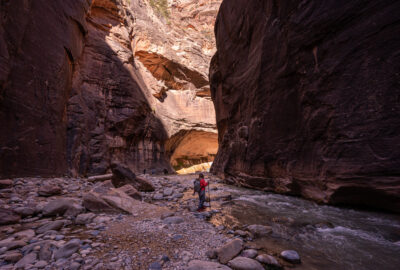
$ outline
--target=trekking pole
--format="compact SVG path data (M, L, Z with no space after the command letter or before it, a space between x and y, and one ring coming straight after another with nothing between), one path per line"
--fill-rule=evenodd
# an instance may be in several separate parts
M211 211L211 201L210 186L210 179L208 185L209 200L209 205Z

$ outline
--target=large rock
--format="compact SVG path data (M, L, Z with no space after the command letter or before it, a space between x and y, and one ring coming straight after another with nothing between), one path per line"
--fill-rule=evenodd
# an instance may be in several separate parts
M76 224L80 225L84 225L92 222L92 220L97 216L93 213L84 213L86 214L81 214L76 217L75 222Z
M137 190L131 185L127 184L117 189L125 193L132 198L137 200L141 200L142 198L142 197L141 193Z
M293 250L284 250L286 251L282 251L280 255L283 259L289 262L297 264L301 263L300 255L295 251Z
M193 260L189 262L187 270L232 270L229 267L215 262L205 261L195 260Z
M136 175L128 168L118 164L113 164L112 166L112 170L113 174L112 181L113 185L118 188L123 186L129 184L136 188L136 189L140 191L151 192L155 190L154 186L147 180L142 178L136 177Z
M245 257L240 257L241 256L234 258L235 259L229 261L228 266L229 266L234 270L264 270L264 267L257 261L253 259Z
M280 265L279 263L274 257L267 254L261 254L257 256L256 259L258 261L261 263L268 265L277 266L275 267L280 267Z
M20 215L9 209L0 208L0 225L4 225L17 223L20 221L21 217Z
M323 1L313 0L305 2L300 0L267 1L251 0L227 0L222 3L215 26L217 49L210 66L210 79L212 96L216 111L219 141L219 150L210 171L227 177L227 181L244 186L282 193L298 195L324 203L361 205L375 207L400 212L400 104L396 98L400 93L398 70L400 70L400 55L396 52L400 46L400 41L394 33L399 32L396 11L400 10L400 1L365 2L361 1Z
M240 239L236 239L227 243L223 246L218 248L217 251L218 259L220 263L225 264L227 263L236 256L240 253L243 248L243 241Z
M79 213L83 212L84 208L80 205L79 201L73 198L62 198L51 201L44 206L42 210L42 214L45 216L52 216L61 215L74 217L78 215Z

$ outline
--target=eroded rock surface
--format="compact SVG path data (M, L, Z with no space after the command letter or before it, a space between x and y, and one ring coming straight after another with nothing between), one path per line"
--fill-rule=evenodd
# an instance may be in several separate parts
M399 40L393 33L399 32L400 25L394 12L400 10L400 3L395 1L370 2L354 1L350 2L324 1L278 1L235 0L222 2L215 29L218 51L214 57L210 69L211 91L216 110L220 149L211 170L223 176L231 183L265 190L298 195L325 203L363 205L399 211L400 207L400 136L399 72Z

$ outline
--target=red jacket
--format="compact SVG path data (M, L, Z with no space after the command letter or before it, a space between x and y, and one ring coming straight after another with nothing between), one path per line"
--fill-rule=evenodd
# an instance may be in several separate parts
M206 189L204 188L208 185L208 181L207 183L204 179L201 179L200 182L200 186L202 191Z

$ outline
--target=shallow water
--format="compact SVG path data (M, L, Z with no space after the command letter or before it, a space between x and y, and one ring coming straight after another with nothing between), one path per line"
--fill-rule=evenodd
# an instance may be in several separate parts
M393 270L400 269L400 217L395 215L319 205L309 201L294 197L267 193L222 185L216 191L211 191L214 198L229 193L233 195L233 200L220 206L222 213L213 217L211 222L218 225L222 224L230 228L235 225L244 226L242 225L260 224L272 226L273 233L270 237L257 240L256 244L272 254L279 254L282 250L291 249L298 251L302 259L302 265L295 269L359 269L374 270L378 269Z

